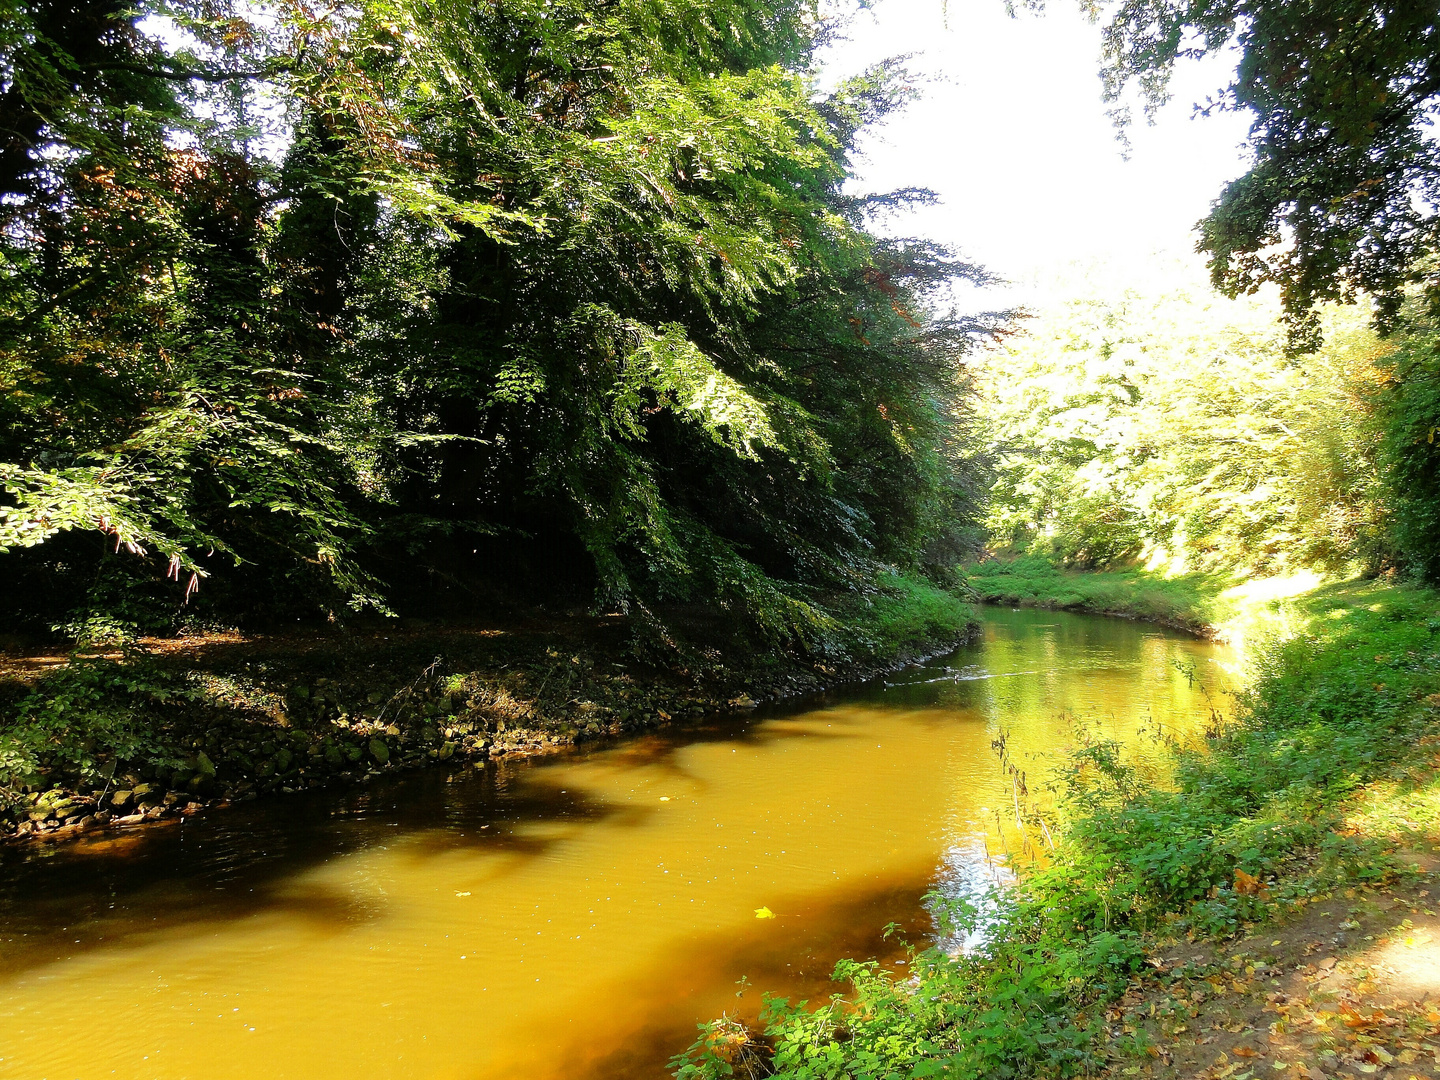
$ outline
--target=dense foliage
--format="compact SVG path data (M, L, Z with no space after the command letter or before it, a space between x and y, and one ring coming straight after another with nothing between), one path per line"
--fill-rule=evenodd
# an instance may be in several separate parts
M1176 61L1234 50L1240 60L1233 80L1203 106L1252 114L1250 170L1227 186L1201 227L1216 286L1234 296L1267 282L1280 284L1297 345L1317 344L1316 303L1366 294L1377 300L1380 325L1390 325L1400 311L1407 284L1421 282L1433 303L1440 300L1434 257L1440 244L1440 148L1429 132L1440 104L1440 6L1400 0L1118 0L1110 5L1104 39L1108 95L1117 102L1134 85L1150 107L1163 102Z
M1171 573L1224 570L1271 574L1310 565L1332 570L1381 565L1387 549L1378 449L1386 419L1377 391L1390 370L1386 356L1394 347L1365 328L1363 311L1342 309L1327 313L1328 344L1298 361L1288 356L1275 305L1255 298L1231 302L1189 285L1179 275L1158 276L1153 288L1082 293L1043 312L986 361L984 415L998 471L988 519L995 544L1047 550L1067 562L1089 567L1138 560Z
M467 603L506 583L533 597L550 590L624 611L693 601L728 610L768 642L825 642L827 596L872 587L886 568L953 562L980 488L964 440L963 350L993 322L937 313L950 282L984 275L933 244L880 240L865 229L870 210L924 194L856 198L842 193L855 134L906 100L903 70L887 64L817 99L807 72L825 26L810 5L739 0L471 4L378 0L348 7L82 4L37 0L9 6L0 48L0 186L5 197L0 300L0 587L6 624L93 634L121 628L167 629L183 619L305 617L350 606L400 610Z
M1432 330L1414 329L1402 337L1384 369L1386 379L1380 399L1385 420L1384 437L1380 447L1379 460L1389 504L1392 508L1390 529L1395 546L1407 564L1432 583L1440 582L1440 448L1435 440L1440 432L1440 337Z

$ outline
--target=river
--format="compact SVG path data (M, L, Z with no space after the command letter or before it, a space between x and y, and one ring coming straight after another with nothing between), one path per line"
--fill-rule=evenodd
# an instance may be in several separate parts
M564 754L383 779L365 787L264 800L177 823L7 855L0 865L0 1076L37 1080L224 1080L424 1078L428 1080L644 1080L666 1076L665 1061L693 1039L696 1023L725 1011L753 1016L764 989L816 1000L838 989L827 978L837 957L875 957L903 972L904 946L880 933L893 920L917 944L932 932L921 898L932 888L981 890L998 874L991 862L1021 844L1014 827L1014 783L991 745L1001 735L1035 798L1059 753L1087 732L1121 740L1154 759L1157 733L1193 734L1215 708L1226 711L1230 661L1223 648L1144 624L1064 613L987 608L980 640L949 656L805 706L724 718Z

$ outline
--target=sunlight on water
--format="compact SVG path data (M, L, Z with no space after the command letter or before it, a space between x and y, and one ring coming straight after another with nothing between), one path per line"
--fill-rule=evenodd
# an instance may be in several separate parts
M658 1077L702 1020L727 1010L753 1016L761 989L820 998L838 956L877 956L898 967L904 949L879 933L893 919L917 942L932 931L921 900L932 886L974 892L999 875L992 858L1019 844L1013 825L1014 781L991 747L999 736L1033 792L1080 726L1134 742L1140 728L1190 732L1224 704L1220 649L1143 625L1061 614L988 609L982 643L801 712L720 721L564 756L392 780L361 791L297 796L8 862L0 882L0 1076L32 1078L495 1078Z

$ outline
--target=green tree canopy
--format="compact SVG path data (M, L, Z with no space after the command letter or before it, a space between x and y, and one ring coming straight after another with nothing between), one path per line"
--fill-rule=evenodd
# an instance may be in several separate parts
M1251 113L1251 169L1226 187L1202 225L1202 249L1209 253L1214 284L1232 297L1269 281L1280 285L1296 344L1311 348L1316 342L1316 304L1366 295L1376 300L1381 328L1394 324L1407 286L1417 282L1440 304L1440 282L1434 257L1440 244L1440 150L1430 130L1440 104L1440 6L1428 0L1121 0L1098 6L1105 11L1104 52L1107 95L1116 102L1133 86L1151 108L1164 101L1176 62L1211 54L1234 54L1238 61L1235 77L1202 107Z
M414 608L441 594L472 595L479 579L567 580L611 609L689 601L729 608L770 641L821 641L827 594L869 586L886 566L914 565L961 541L980 485L961 427L969 387L961 355L1001 319L941 314L951 282L984 280L984 272L930 243L881 239L866 228L870 210L925 194L857 198L845 190L856 133L909 98L904 68L889 63L818 96L809 69L826 26L812 6L785 2L371 0L344 8L290 2L263 16L238 5L104 7L19 3L3 50L3 291L1 295L0 574L11 575L12 617L52 618L141 594L162 622L193 592L223 612L315 612L343 604Z
M1146 287L1074 289L991 355L985 366L982 407L997 472L989 511L991 532L998 544L1044 550L1085 566L1141 560L1158 569L1277 573L1309 566L1340 570L1357 563L1379 565L1386 544L1378 451L1382 438L1380 387L1390 379L1386 343L1379 341L1355 308L1325 309L1326 346L1297 364L1288 354L1276 297L1220 298L1176 268L1156 267Z

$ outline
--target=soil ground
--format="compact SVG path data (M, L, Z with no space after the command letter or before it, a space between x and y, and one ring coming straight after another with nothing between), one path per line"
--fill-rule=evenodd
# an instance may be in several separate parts
M1149 1036L1145 1057L1115 1060L1106 1074L1112 1077L1152 1077L1156 1080L1255 1080L1284 1077L1324 1078L1365 1077L1425 1080L1440 1078L1440 845L1437 836L1401 858L1412 868L1395 882L1337 889L1291 904L1272 922L1254 927L1245 938L1218 944L1176 940L1151 960L1152 968L1107 1014L1113 1036L1141 1031Z

